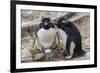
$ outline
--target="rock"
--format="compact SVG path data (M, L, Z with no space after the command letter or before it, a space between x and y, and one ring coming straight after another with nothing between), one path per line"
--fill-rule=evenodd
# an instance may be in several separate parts
M22 56L22 61L21 59L22 62L26 61L27 62L32 61L32 55L29 50L24 48L23 50L22 48L22 54L21 52Z
M44 57L44 53L37 53L34 57L35 62L36 60L40 60Z

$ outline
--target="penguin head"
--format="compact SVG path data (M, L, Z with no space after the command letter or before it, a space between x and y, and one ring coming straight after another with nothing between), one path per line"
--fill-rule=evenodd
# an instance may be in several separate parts
M53 23L51 23L51 19L49 17L47 18L43 18L41 21L41 25L40 23L41 28L43 28L47 30L48 29L52 27L53 27Z
M63 17L59 17L61 18L57 19L56 24L57 27L59 28L63 27L62 26Z
M60 17L57 22L56 26L59 28L63 28L68 22L67 18L63 17Z
M47 18L43 18L42 21L43 23L47 23L45 22L49 23L51 20L49 17Z

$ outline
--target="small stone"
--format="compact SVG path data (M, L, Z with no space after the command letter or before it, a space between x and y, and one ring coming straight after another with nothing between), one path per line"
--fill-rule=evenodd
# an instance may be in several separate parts
M40 60L44 57L44 53L39 53L35 55L34 58L36 60Z
M51 53L53 51L51 49L47 49L46 51L45 49L45 53Z
M69 60L73 57L70 55L65 57L66 60Z

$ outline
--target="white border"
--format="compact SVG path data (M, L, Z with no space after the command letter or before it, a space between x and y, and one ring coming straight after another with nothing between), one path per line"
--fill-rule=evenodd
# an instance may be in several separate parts
M93 9L89 9L77 8L63 7L55 7L45 6L41 6L27 5L16 5L16 36L17 34L16 39L16 67L17 69L28 68L32 68L47 67L62 66L68 66L79 65L94 64L94 10ZM78 61L80 60L76 61L61 61L57 62L59 61L55 62L42 62L28 63L21 63L21 49L20 51L21 47L20 49L21 43L20 39L21 41L20 35L21 37L21 28L20 30L21 26L21 9L35 10L39 10L52 11L66 11L70 12L68 11L73 12L90 12L90 49L91 47L90 52L90 60L84 60Z

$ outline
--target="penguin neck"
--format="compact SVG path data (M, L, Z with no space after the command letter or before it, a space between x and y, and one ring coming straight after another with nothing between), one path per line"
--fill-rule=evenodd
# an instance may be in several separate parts
M48 31L53 30L53 28L44 29L46 28L41 28L41 30Z
M50 27L47 25L46 25L42 28L46 30L47 30L51 28L52 27Z

